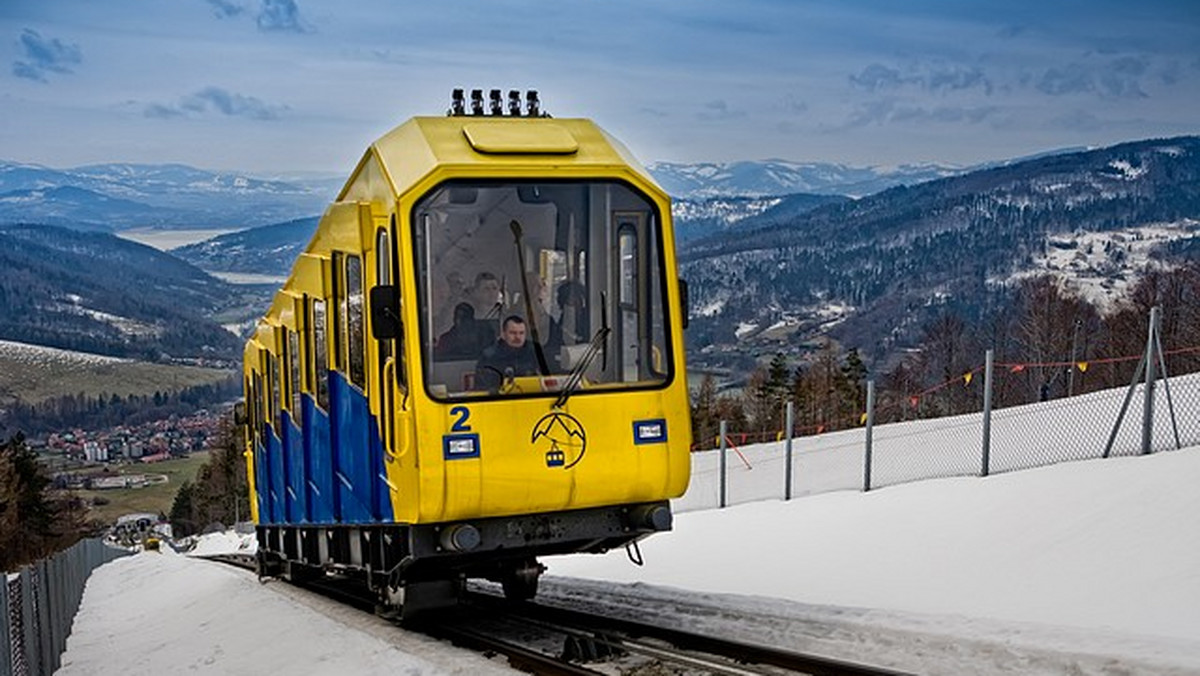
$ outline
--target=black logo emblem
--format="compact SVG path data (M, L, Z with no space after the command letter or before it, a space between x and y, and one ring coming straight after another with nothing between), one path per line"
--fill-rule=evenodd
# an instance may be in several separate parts
M547 467L569 469L582 461L586 448L586 433L581 423L571 415L563 412L551 412L540 419L534 426L531 436L531 441L537 450L544 452Z

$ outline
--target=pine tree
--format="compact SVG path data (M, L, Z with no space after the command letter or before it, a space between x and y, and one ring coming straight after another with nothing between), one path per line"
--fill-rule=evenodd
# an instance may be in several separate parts
M712 448L719 429L719 420L717 416L717 394L715 380L711 374L705 374L695 398L692 415L693 439L699 449Z

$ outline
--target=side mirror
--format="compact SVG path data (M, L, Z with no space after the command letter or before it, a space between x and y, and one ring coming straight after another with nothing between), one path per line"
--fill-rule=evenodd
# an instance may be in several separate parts
M402 329L402 323L399 313L399 288L394 285L380 285L372 288L369 296L372 332L373 338L377 340L387 340L394 339L400 336Z
M246 411L246 407L244 402L239 401L234 404L233 411L233 417L234 425L238 427L244 426L247 424Z
M689 325L690 303L688 284L684 279L678 279L681 302L682 325L685 330Z

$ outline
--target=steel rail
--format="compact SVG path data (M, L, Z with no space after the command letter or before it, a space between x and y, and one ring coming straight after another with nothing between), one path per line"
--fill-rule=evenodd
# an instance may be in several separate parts
M532 603L512 607L507 611L510 616L530 618L558 627L560 631L573 629L611 637L614 632L633 637L657 639L681 649L704 654L721 656L743 665L767 665L814 676L912 676L908 672L805 653L801 653L763 646L732 641L708 635L694 633L628 620ZM477 593L470 597L472 602L488 606L503 604L501 598ZM629 642L626 649L635 650L634 642Z

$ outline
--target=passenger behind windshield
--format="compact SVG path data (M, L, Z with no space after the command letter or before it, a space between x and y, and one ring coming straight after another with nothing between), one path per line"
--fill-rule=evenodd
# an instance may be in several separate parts
M483 349L488 348L496 335L489 324L476 319L474 309L470 303L462 302L454 307L453 325L437 339L434 351L434 358L438 361L472 359L477 357Z

